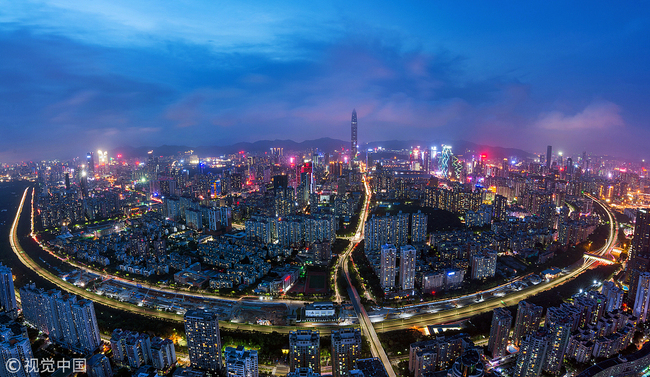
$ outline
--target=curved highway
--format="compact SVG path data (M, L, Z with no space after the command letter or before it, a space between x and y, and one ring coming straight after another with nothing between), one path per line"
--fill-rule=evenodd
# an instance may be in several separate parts
M454 309L442 310L438 312L415 315L402 319L392 319L374 324L378 332L383 332L411 328L415 326L423 326L446 323L462 320L477 314L493 310L498 307L516 305L520 301L568 282L600 262L591 259L583 258L580 262L576 263L568 273L552 280L543 282L537 285L533 285L516 292L512 292L503 297L494 297L479 303L475 303ZM614 247L618 238L618 224L614 215L605 203L593 197L588 196L606 212L609 220L609 236L604 246L591 253L601 256L608 254Z
M13 251L24 265L32 270L42 277L63 290L84 298L106 306L128 312L146 316L178 322L183 322L183 316L173 313L141 307L135 305L114 300L104 296L98 295L64 281L54 274L42 267L31 258L23 249L18 241L17 228L28 192L31 188L27 188L24 192L14 220L10 229L10 244ZM233 323L228 321L220 321L220 327L228 329L235 329L261 332L268 333L274 332L285 333L295 330L295 326L268 326L244 324ZM332 328L338 328L338 326L317 326L322 334L329 334ZM314 327L316 325L306 324L307 327Z

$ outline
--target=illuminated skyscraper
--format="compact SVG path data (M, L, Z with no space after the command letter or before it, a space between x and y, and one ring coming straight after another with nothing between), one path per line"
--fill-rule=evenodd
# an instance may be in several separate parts
M332 330L331 336L332 350L332 371L334 377L347 377L350 370L354 369L354 363L361 355L361 350L362 342L360 329L356 328L344 328L346 329Z
M405 245L400 248L400 288L403 290L410 290L414 289L415 281L416 262L417 250L413 246L409 245Z
M508 338L512 322L512 315L506 308L497 308L493 311L493 315L488 345L488 349L493 358L498 358L506 355L506 349L508 342Z
M631 245L630 259L637 257L650 258L650 210L646 208L639 208L637 212L634 234Z
M539 326L542 314L543 307L524 301L520 301L518 305L512 341L515 346L519 347L522 339L527 335L537 330Z
M448 178L452 170L452 147L448 145L443 145L442 150L439 156L439 167L443 177Z
M649 316L650 306L650 273L645 272L640 274L638 281L638 285L636 291L636 295L634 305L633 314L638 317L639 322L646 322Z
M293 372L300 368L311 368L315 373L320 373L320 336L319 331L305 330L290 331L289 337L290 347L289 345L290 361L290 371Z
M396 268L396 264L397 250L395 246L391 244L385 244L381 246L381 255L380 274L379 278L381 286L385 292L391 291L395 288Z
M185 313L184 319L189 358L192 367L210 371L219 371L222 365L221 346L220 334L217 314L206 310L191 310Z
M12 272L11 268L7 267L0 263L0 307L6 311L13 318L15 318L17 314L17 305L15 295Z
M546 166L547 170L550 170L551 164L552 150L552 146L548 145L550 146L547 146L546 161Z
M90 174L94 174L95 168L94 153L92 152L88 152L87 155L87 170Z
M515 377L539 377L541 373L546 354L549 344L548 336L545 330L541 329L525 336L521 342L521 346L517 358L513 375Z
M545 326L549 334L549 346L547 351L543 369L548 372L555 374L560 372L568 344L574 320L571 314L564 309L566 308L551 307L547 311Z
M357 116L356 109L353 109L351 121L351 152L350 161L351 161L356 157L357 153L357 147L358 143L357 134Z

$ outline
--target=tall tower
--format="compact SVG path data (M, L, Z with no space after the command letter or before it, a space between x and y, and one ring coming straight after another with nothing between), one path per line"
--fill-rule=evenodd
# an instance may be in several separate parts
M289 335L290 349L290 371L293 372L299 368L306 367L311 368L315 373L320 373L320 331L304 330L291 331Z
M640 274L638 282L638 286L636 291L636 295L634 305L633 313L639 320L639 322L643 322L647 321L650 308L650 273L645 272Z
M405 245L400 248L400 288L403 290L410 290L414 289L415 278L417 250L413 246L409 245Z
M631 247L630 259L637 257L641 257L646 258L650 257L650 209L646 208L639 208L637 211L636 222L634 232L634 236L632 240Z
M214 371L218 371L222 368L221 347L221 341L217 313L204 310L189 310L184 317L185 329L187 340L189 358L192 366L203 370Z
M524 301L520 301L518 305L518 309L516 315L515 326L512 339L514 345L519 347L523 338L527 335L538 330L542 315L543 307Z
M546 371L555 374L560 372L565 355L572 329L573 321L572 316L567 311L557 307L552 307L547 310L545 328L549 335L549 345L547 350L543 368Z
M527 335L521 340L521 344L514 371L513 376L518 377L539 377L541 373L544 361L549 344L548 335L545 329L540 329Z
M14 319L17 315L18 310L15 295L12 271L9 267L5 266L0 262L0 307L6 311Z
M551 165L552 147L551 145L547 146L546 161L546 166L547 170L550 170Z
M510 311L504 308L497 308L493 311L493 315L488 346L488 348L493 358L498 358L506 355L506 348L508 343L508 339L512 322L512 316Z
M341 377L349 375L349 371L354 369L354 363L361 355L361 351L362 341L360 329L356 328L346 328L338 330L333 330L331 333L332 353L331 351L332 361L332 371L334 377Z
M356 109L353 109L351 121L351 152L350 161L351 161L356 157L357 153L357 145L358 141L357 136L357 116Z
M389 292L395 288L396 268L397 250L395 246L391 244L385 244L381 246L380 277L379 275L380 284L385 292Z

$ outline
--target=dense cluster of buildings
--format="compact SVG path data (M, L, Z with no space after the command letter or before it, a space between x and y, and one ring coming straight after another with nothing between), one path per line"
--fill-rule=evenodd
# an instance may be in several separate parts
M189 356L191 365L199 373L225 371L230 377L257 377L259 373L257 351L247 349L241 346L236 348L227 347L223 353L217 313L201 310L193 310L187 312L184 317ZM321 372L321 348L320 333L316 330L296 330L291 332L288 337L288 349L289 371L288 376L308 376L319 377ZM362 353L362 339L360 329L356 328L342 328L331 332L331 344L332 374L337 377L344 377L362 373L364 369L358 365L369 359L361 359ZM385 377L386 373L382 365L383 373L382 377Z

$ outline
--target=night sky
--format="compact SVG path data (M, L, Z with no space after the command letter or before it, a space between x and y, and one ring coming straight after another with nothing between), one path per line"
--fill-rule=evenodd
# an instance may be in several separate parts
M447 140L461 139L489 145L519 148L543 154L547 144L568 153L612 154L628 158L650 158L650 1L588 2L448 2L412 1L317 2L305 1L233 1L9 0L0 9L0 162L47 158L67 158L89 151L127 145L218 145L266 139L350 138L350 111L358 109L360 142L400 139Z

